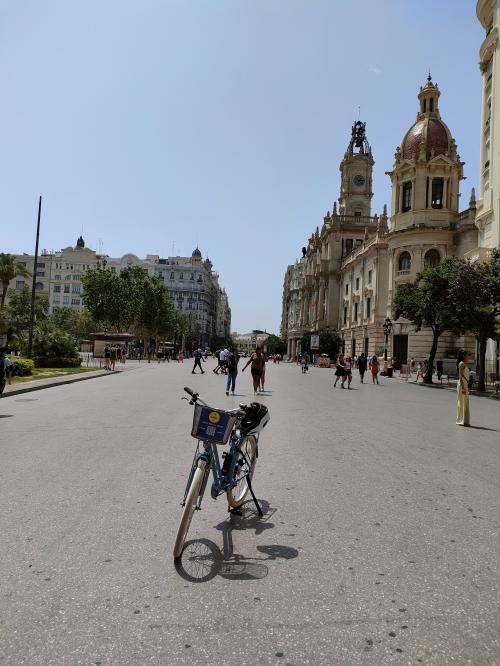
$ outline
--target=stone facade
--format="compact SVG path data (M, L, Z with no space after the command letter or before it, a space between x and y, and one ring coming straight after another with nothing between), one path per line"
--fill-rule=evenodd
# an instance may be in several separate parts
M499 41L500 21L500 0L478 0L475 12L485 32L485 38L479 50L479 65L483 80L480 139L480 168L476 223L479 231L479 247L468 256L474 259L486 259L492 248L500 247L500 45ZM500 341L489 340L487 350L489 369L493 372L500 373Z
M161 258L157 255L148 255L144 260L131 253L118 258L102 255L86 246L81 236L74 247L69 246L58 252L42 252L37 263L37 273L36 292L49 298L50 312L65 306L76 310L84 308L83 293L81 278L87 269L103 263L111 272L118 272L126 267L137 265L142 267L150 276L155 276L162 282L169 293L176 309L191 315L194 330L199 330L202 336L229 336L231 320L231 312L226 291L219 286L219 277L208 258L203 260L201 253L197 247L190 257L178 257ZM23 262L29 271L33 271L34 257L25 254L16 256L18 261ZM26 279L18 277L10 283L10 289L21 289L25 282L31 287L31 278Z
M469 209L459 212L459 186L463 176L463 168L454 139L439 113L440 90L430 77L418 93L419 106L416 120L405 135L395 154L395 162L391 172L392 198L390 220L385 205L381 216L371 215L371 179L374 162L371 149L366 139L364 124L358 121L353 127L351 140L341 165L341 190L337 205L325 216L321 230L317 228L304 248L298 289L292 289L293 278L298 269L288 266L284 287L282 325L282 335L292 341L300 339L304 333L330 329L341 332L346 354L357 355L363 351L369 355L382 353L385 340L383 324L386 317L392 317L392 297L398 285L415 279L419 271L450 256L466 256L477 248L478 241L475 223L476 203L472 191ZM388 349L399 364L410 358L425 358L430 348L431 332L425 329L417 333L408 321L400 319L394 322ZM470 338L457 340L443 334L438 353L459 345L474 349L474 342ZM290 304L300 303L300 320L290 326ZM299 351L297 343L289 343L289 356Z
M270 334L264 331L255 330L250 333L242 334L233 332L231 337L238 351L241 353L251 354L255 350L257 346L265 346L265 343Z

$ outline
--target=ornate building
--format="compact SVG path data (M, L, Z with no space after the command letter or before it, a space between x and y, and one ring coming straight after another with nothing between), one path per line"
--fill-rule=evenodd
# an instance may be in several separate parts
M343 264L348 256L376 233L379 228L388 221L385 209L381 217L371 215L373 155L366 136L365 123L358 121L352 127L351 138L340 166L341 186L338 202L333 203L332 212L328 211L324 218L321 230L317 228L302 251L304 256L301 261L287 268L284 286L282 322L282 336L288 338L288 355L293 356L300 351L300 340L304 333L328 329L337 330L343 302L341 290Z
M486 32L484 40L480 48L480 69L483 79L480 142L480 167L479 196L477 204L477 224L479 231L479 247L483 249L480 254L484 256L485 250L500 246L500 137L500 99L496 99L499 93L500 81L499 25L500 21L500 0L479 0L476 9L477 16Z
M110 272L118 272L124 268L136 265L140 266L150 275L158 277L168 291L176 309L190 315L194 331L198 331L206 343L213 336L228 337L230 331L231 313L226 292L219 286L219 277L208 257L204 261L199 248L195 249L190 257L175 257L161 258L157 255L147 255L145 259L141 259L131 252L119 258L115 258L100 254L86 246L81 235L74 247L70 246L58 252L43 251L37 261L36 274L36 292L49 298L49 312L65 307L78 310L84 308L83 288L80 279L87 269L103 261ZM34 257L25 254L16 256L18 261L23 262L29 271L33 271ZM10 283L10 289L22 289L25 283L31 285L31 280L18 277Z
M359 121L353 127L351 141L340 167L342 175L338 214L334 203L333 214L327 213L321 231L317 229L304 250L303 271L299 293L301 305L300 334L325 329L335 329L341 332L346 353L356 355L363 351L368 354L380 354L384 344L383 321L387 316L392 317L392 296L398 285L415 279L418 273L424 266L438 263L448 255L465 256L477 247L477 230L474 224L476 203L472 192L469 210L459 213L459 184L463 176L463 168L454 139L440 115L439 104L440 91L430 76L418 95L419 106L416 120L407 132L396 151L393 169L389 173L392 185L392 201L390 222L385 207L381 216L370 216L372 154L365 135L365 125ZM426 357L430 346L430 332L425 330L417 333L409 322L402 319L394 322L390 344L391 354L400 362L410 357L421 358ZM449 336L441 336L440 352L465 340L455 341Z
M480 141L479 197L477 203L477 212L476 223L479 230L479 248L470 258L486 259L492 248L500 247L500 45L499 41L500 19L500 0L478 0L476 8L476 14L485 31L485 38L480 48L480 70L483 77ZM500 341L488 340L487 359L491 372L500 372Z

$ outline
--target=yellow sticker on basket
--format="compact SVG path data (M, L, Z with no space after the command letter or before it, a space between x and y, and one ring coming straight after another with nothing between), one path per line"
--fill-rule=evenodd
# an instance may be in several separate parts
M215 411L213 411L209 413L208 418L210 422L210 423L215 424L219 423L220 419L221 418L219 413Z

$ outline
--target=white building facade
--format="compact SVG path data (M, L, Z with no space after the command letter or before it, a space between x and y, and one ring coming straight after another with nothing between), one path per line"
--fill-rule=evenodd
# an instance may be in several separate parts
M81 280L87 269L101 264L112 272L118 272L127 267L139 266L151 276L156 276L165 286L176 309L190 315L194 331L198 331L203 338L215 336L227 337L230 331L231 315L227 294L219 285L219 277L208 258L204 260L199 249L195 249L190 257L175 257L161 258L157 255L149 255L143 260L131 252L119 258L115 258L100 254L86 246L81 236L74 247L70 246L58 252L43 251L37 261L36 274L36 293L49 298L49 313L64 307L80 311L85 307L83 289ZM15 256L32 275L34 268L34 256L24 254ZM32 277L24 278L18 276L10 283L10 289L21 290L26 283L31 288Z

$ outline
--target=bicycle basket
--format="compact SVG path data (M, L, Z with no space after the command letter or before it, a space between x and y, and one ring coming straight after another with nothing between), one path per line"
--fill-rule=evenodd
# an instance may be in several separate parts
M194 410L193 425L191 435L196 439L223 445L227 443L237 419L237 417L227 412L209 407L196 404Z

